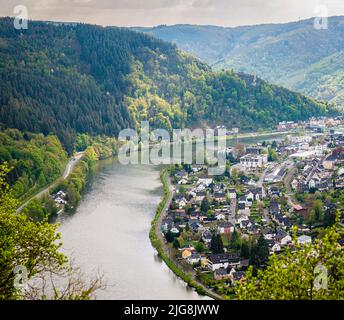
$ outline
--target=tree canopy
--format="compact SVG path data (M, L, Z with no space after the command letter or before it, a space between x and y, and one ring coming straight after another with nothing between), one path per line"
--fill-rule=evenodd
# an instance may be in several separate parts
M40 222L34 222L27 216L23 214L16 214L17 201L11 196L9 184L6 181L6 177L11 170L5 165L0 165L0 299L23 299L27 298L42 299L89 299L97 288L100 288L100 278L93 279L88 283L84 282L80 277L76 269L70 265L65 255L60 252L61 242L61 236L57 231L58 225L49 224L46 219ZM58 276L63 277L66 283L57 285ZM33 279L37 281L29 283ZM49 288L47 282L51 284Z
M280 87L272 85L260 79L230 71L214 72L208 65L185 53L178 50L174 45L128 29L110 27L106 28L83 24L56 24L30 21L30 28L26 30L15 30L11 18L0 18L0 24L0 119L5 125L25 131L38 132L45 134L54 133L60 138L70 154L73 150L76 133L88 133L94 135L116 136L120 130L128 127L137 128L141 120L149 120L152 127L169 129L184 127L202 123L209 125L216 123L248 130L271 127L279 121L288 120L304 120L312 116L318 116L336 113L331 107Z
M242 300L301 300L344 299L344 252L339 242L343 233L339 229L339 219L337 223L331 227L326 229L325 233L321 239L317 239L314 243L303 245L298 244L296 236L294 236L294 247L286 250L283 254L271 256L266 268L258 270L257 276L254 276L253 267L247 272L245 280L243 284L237 286L237 297Z

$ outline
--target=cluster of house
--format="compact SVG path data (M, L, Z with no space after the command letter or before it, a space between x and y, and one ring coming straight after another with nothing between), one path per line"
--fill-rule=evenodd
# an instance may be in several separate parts
M223 236L232 234L235 228L235 224L238 223L238 227L246 230L250 230L249 215L250 206L252 206L252 201L262 197L262 190L258 190L254 188L249 188L245 194L237 200L237 194L236 190L222 183L216 183L213 177L203 173L203 167L192 166L190 174L183 169L175 173L176 184L184 184L188 183L188 189L182 194L177 193L174 197L172 208L162 222L162 231L166 234L168 231L178 236L187 226L193 235L199 234L200 239L204 244L206 252L198 252L191 246L180 248L181 257L191 265L196 265L204 269L214 272L214 278L220 280L239 281L245 273L241 269L248 265L248 261L239 257L239 255L226 252L222 254L213 254L210 250L211 242L215 234ZM201 210L202 202L206 197L213 211L212 216ZM235 220L236 212L239 212L239 219Z
M63 191L61 190L56 193L52 195L52 197L54 200L55 204L59 207L64 205L68 203L67 202L66 200L67 194Z
M313 190L324 191L329 190L335 188L343 188L344 177L343 170L338 168L343 164L344 160L344 151L341 147L336 149L330 154L326 156L314 157L310 159L306 159L300 162L301 168L299 174L295 177L291 183L292 188L296 192L308 192ZM339 169L336 177L334 177L336 170Z
M279 122L279 123L276 127L278 131L288 131L290 130L299 128L300 129L314 129L314 131L319 132L323 131L325 128L329 128L342 125L344 123L343 118L344 117L323 117L315 118L313 117L306 121L301 121L297 122L293 121L287 121Z
M282 208L279 200L283 194L284 190L285 177L289 170L297 165L298 170L289 182L294 192L308 192L313 189L321 191L333 188L344 188L344 168L340 168L344 159L344 134L333 132L329 135L315 136L306 136L288 137L289 143L276 143L275 150L283 161L268 164L266 144L245 148L243 155L236 158L237 164L231 167L239 166L244 174L234 183L230 178L216 179L206 174L207 166L195 165L183 170L177 171L174 175L176 190L171 206L163 220L162 227L163 234L172 233L177 237L186 229L192 233L187 245L179 248L180 258L196 268L213 272L215 280L240 281L244 276L248 261L236 253L230 252L225 246L224 253L216 254L210 250L213 237L220 235L224 239L230 239L234 231L238 232L244 238L263 236L269 247L270 254L283 252L286 247L294 245L291 235L291 230L294 224L292 212L301 215L305 215L307 210L299 205L294 205L289 212ZM301 245L313 242L308 229L303 225L302 233L297 240ZM204 243L204 250L197 250L189 243L194 243L200 241ZM324 209L333 210L331 202ZM309 155L294 156L309 152ZM232 152L232 148L228 148L227 153ZM205 211L204 207L205 198L207 203ZM255 170L258 169L266 168L269 170Z
M248 267L248 260L242 258L237 254L226 252L222 254L214 254L210 252L211 241L215 235L227 236L231 234L236 230L244 236L255 235L263 233L269 244L270 252L273 253L281 250L281 246L288 243L288 235L282 236L290 227L290 223L286 217L281 216L279 208L275 209L271 205L271 210L277 222L281 224L281 229L277 234L267 228L268 221L264 219L258 221L252 218L252 212L254 204L263 201L266 196L264 188L260 187L247 186L245 192L238 193L235 188L231 187L224 183L216 183L213 177L203 174L203 167L193 166L188 174L184 169L175 173L176 184L183 184L186 191L181 194L177 192L173 200L173 204L162 223L162 230L164 234L171 233L177 236L187 228L195 235L199 235L206 248L206 252L198 252L191 246L180 248L181 258L190 264L199 266L213 272L215 279L220 280L239 281L244 275L243 268ZM206 197L211 206L213 215L209 215L201 210L202 202ZM269 196L279 196L281 191L276 187L269 187Z

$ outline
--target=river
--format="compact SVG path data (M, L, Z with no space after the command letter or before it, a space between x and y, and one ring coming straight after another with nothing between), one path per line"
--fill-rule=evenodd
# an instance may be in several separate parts
M113 160L105 160L98 165L96 176L91 181L76 212L71 215L65 214L60 216L63 250L68 256L72 256L75 262L86 274L93 275L99 272L103 273L107 288L97 294L97 299L190 299L203 299L192 289L187 287L184 282L175 276L160 259L151 245L149 238L149 230L157 205L162 197L162 191L158 167L138 165L134 166L124 166Z
M111 159L98 162L95 176L91 180L80 204L75 213L71 214L64 213L59 218L63 243L63 250L68 256L72 256L76 264L88 275L93 275L99 272L103 273L107 288L96 295L98 299L203 299L208 299L198 295L194 290L186 286L184 282L174 275L158 257L149 240L149 229L157 207L162 195L162 189L159 177L159 169L153 166L135 165L122 165ZM236 142L253 143L269 137L240 139ZM274 135L273 139L283 138Z

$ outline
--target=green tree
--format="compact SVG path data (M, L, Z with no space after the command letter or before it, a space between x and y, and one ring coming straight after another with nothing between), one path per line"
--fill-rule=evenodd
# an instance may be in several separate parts
M271 148L269 148L268 153L268 160L269 162L276 161L278 159L278 155L276 151L277 150L275 150Z
M250 257L250 246L248 242L246 241L242 241L240 249L240 253L241 257L246 258L244 259L249 259Z
M258 268L264 266L268 260L269 256L269 249L267 241L265 240L263 235L261 234L257 241L256 245L253 248L251 257L250 262L255 268Z
M204 197L201 203L201 211L205 213L206 213L210 210L210 206L209 201L207 197Z
M172 243L174 240L176 236L175 234L170 231L168 231L165 235L166 240L170 243Z
M237 299L248 300L319 300L344 299L344 252L338 242L342 235L342 231L339 231L339 214L336 223L332 227L326 229L323 237L310 244L302 245L298 244L296 236L294 234L294 249L287 248L285 252L279 256L275 255L271 256L266 269L262 270L258 270L257 276L254 276L252 266L247 273L245 282L237 287Z
M17 214L16 210L18 203L11 195L10 187L6 181L6 177L10 171L7 165L3 163L0 167L0 268L0 299L24 299L28 298L35 299L89 299L94 291L100 286L100 278L92 279L89 285L84 282L76 274L76 269L70 266L65 255L59 252L61 245L60 234L56 232L59 226L49 224L46 219L39 222L34 222L27 216L23 214ZM28 281L34 277L37 281L29 285L27 289L21 290L16 284L16 268L20 268L27 276ZM54 284L58 275L63 277L67 282L67 287L58 289ZM45 284L49 283L49 289ZM50 276L54 273L54 277Z
M178 239L179 238L174 238L173 242L173 246L175 249L179 249L181 246L180 247L180 243Z
M205 248L205 246L203 242L198 242L196 245L196 251L200 253L203 252L204 252Z
M218 234L216 234L212 236L210 247L211 251L215 254L223 253L224 252L223 247L223 242L221 236Z
M239 249L240 247L240 237L237 231L235 229L231 236L230 242L229 244L231 249Z

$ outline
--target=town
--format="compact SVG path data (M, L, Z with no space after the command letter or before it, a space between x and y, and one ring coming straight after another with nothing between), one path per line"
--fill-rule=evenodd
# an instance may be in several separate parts
M325 131L316 130L302 135L286 135L284 139L267 141L252 145L236 144L226 149L227 166L226 173L220 176L208 176L206 165L174 165L170 171L170 180L173 197L162 220L161 229L170 256L179 267L188 273L193 273L196 279L219 294L230 296L236 283L245 279L245 272L250 265L256 270L264 266L270 255L283 253L286 248L292 248L297 244L302 246L313 241L322 234L323 229L335 223L337 211L341 212L344 207L344 198L342 190L344 186L344 134L334 129Z

